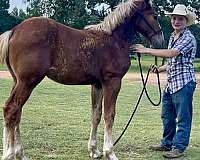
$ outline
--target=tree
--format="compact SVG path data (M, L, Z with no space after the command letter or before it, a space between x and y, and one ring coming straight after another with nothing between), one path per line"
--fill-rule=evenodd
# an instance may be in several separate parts
M9 6L10 8L9 1L10 0L1 0L0 3L0 18L1 16L0 21L0 33L2 33L12 28L21 22L22 21L16 18L16 17L9 14L8 12Z
M89 23L98 21L98 17L96 16L90 16L91 11L87 8L88 2L85 0L64 0L66 1L60 0L27 0L30 4L28 8L27 7L27 12L29 17L36 16L43 16L51 18L56 20L57 21L66 25L80 29L81 29L86 25Z
M19 9L19 10L15 7L11 13L9 14L14 17L20 21L22 21L28 18L25 12L21 9Z
M12 9L14 10L11 12L11 16L12 15L16 17L18 16L18 9L16 7Z
M27 0L25 1L30 3L30 5L27 9L27 12L30 17L35 16L44 16L52 18L56 20L57 21L75 28L82 29L85 25L92 24L96 23L102 20L109 13L108 10L111 10L113 10L116 5L121 1L119 0ZM103 3L106 4L110 7L106 10L104 10L104 8L101 10L95 9L100 5Z
M30 17L37 16L35 17L40 16L46 15L48 14L45 8L46 4L44 3L47 1L41 0L43 1L39 0L34 0L30 2L30 6L26 8L28 16Z
M77 28L83 28L86 24L87 18L89 18L88 15L86 8L86 5L84 0L74 0L72 1L68 0L64 1L60 0L56 0L53 9L54 9L54 13L52 17L53 18L58 21L64 24Z
M0 11L1 13L5 12L8 13L8 10L10 6L9 4L9 0L1 0L0 3Z
M26 14L21 8L18 13L18 17L22 20L24 20L28 18L27 14Z
M6 19L5 20L6 16L8 16L9 1L10 0L1 0L0 3L0 18L1 16L0 23L0 33L4 32L5 31L7 27L5 26L7 26Z

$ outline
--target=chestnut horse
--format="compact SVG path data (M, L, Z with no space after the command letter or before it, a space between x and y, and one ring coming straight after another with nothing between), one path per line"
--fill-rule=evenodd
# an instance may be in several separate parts
M73 29L47 18L39 17L26 20L11 30L6 32L0 36L0 61L5 62L14 80L14 84L10 95L3 109L4 119L3 146L3 160L12 160L17 159L24 160L28 159L25 154L20 136L20 128L19 128L23 106L28 99L34 89L46 76L56 82L68 85L92 85L92 114L91 131L88 146L91 158L97 158L102 156L97 147L97 128L101 118L102 112L102 101L104 98L104 119L105 123L103 153L107 160L118 160L113 150L112 130L115 114L115 107L118 94L120 90L122 78L126 73L131 63L129 58L130 48L135 33L138 32L145 36L155 48L159 48L163 46L164 40L163 36L150 0L129 0L121 4L100 23L96 25L89 26L82 30Z

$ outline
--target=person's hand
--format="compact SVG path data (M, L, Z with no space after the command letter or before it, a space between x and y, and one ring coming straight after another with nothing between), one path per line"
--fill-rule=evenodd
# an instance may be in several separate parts
M158 66L154 65L151 65L150 68L151 68L151 72L155 73L159 73L159 71Z
M130 48L133 52L144 53L145 49L145 47L141 44L135 44L130 47Z

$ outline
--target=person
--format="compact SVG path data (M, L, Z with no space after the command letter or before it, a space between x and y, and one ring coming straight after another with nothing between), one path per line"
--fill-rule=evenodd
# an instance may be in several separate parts
M165 65L160 67L154 66L152 69L153 72L159 72L167 71L167 84L164 90L162 100L162 110L161 117L163 124L163 137L160 144L149 147L156 151L168 151L163 154L164 157L169 159L178 158L184 155L184 152L188 146L189 142L192 122L192 108L193 94L195 90L196 86L196 82L195 73L193 65L193 62L195 58L196 50L196 41L193 35L187 27L195 23L196 15L188 10L186 6L182 4L177 4L174 9L172 13L168 13L171 19L171 24L174 30L169 40L168 49L157 49L147 48L140 44L136 44L131 47L134 52L149 54L155 56L163 57L168 58L168 63Z

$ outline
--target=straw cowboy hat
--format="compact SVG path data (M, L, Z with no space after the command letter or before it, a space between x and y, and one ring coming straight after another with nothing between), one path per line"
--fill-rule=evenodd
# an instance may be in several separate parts
M172 13L167 13L167 15L181 15L186 17L187 19L187 24L185 25L189 26L195 23L196 18L196 14L188 10L186 6L182 4L177 4L174 9Z

